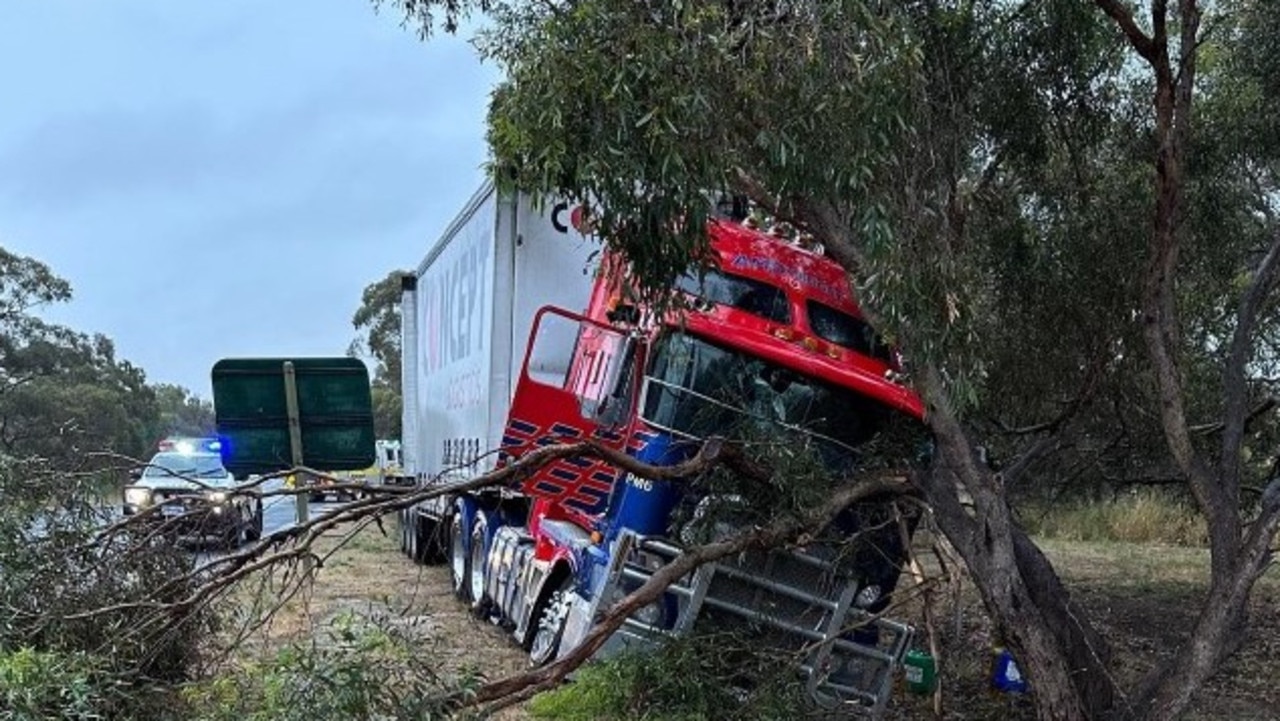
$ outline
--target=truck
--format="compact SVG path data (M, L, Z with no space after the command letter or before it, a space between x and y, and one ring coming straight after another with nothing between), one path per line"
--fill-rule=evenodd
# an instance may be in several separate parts
M413 477L406 476L402 468L401 451L401 441L394 439L376 439L374 452L375 460L373 465L367 468L351 471L340 471L332 474L339 482L375 489L384 486L394 486L413 485ZM360 495L362 491L355 494Z
M890 422L921 425L924 404L904 382L900 360L863 319L842 268L823 253L820 242L780 223L760 222L741 201L720 203L706 225L712 256L677 279L670 293L684 302L653 307L640 301L625 259L607 251L593 233L586 205L502 190L486 182L402 283L403 455L405 473L420 487L446 491L401 512L401 549L418 563L447 562L455 595L477 614L505 626L537 667L576 648L609 607L701 539L722 537L747 520L735 515L744 493L687 479L642 479L595 457L569 457L544 465L517 483L468 491L447 491L546 445L590 439L648 464L666 466L689 459L708 437L738 437L786 444L835 474L856 465L860 449ZM878 715L889 699L893 676L913 638L912 626L884 614L899 575L914 517L886 499L872 499L842 514L833 525L838 541L744 553L700 568L670 586L660 600L634 613L595 655L650 649L671 637L728 627L795 654L810 699L833 714Z

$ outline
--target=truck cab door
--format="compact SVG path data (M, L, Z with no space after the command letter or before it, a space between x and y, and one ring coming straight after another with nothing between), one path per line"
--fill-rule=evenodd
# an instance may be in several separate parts
M501 459L504 463L540 446L592 439L608 447L623 449L631 425L641 344L628 334L580 315L550 306L538 310L503 435ZM604 511L617 474L615 467L594 458L566 458L545 465L525 479L520 490L531 496L555 503L592 517Z

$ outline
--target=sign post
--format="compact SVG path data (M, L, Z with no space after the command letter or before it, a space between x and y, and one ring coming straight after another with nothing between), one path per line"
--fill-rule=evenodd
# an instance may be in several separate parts
M287 418L289 429L291 456L291 462L295 469L303 465L303 456L301 426L297 393L295 369L292 361L284 361L283 368ZM300 525L309 520L309 500L308 493L302 492L297 492L295 496L296 522ZM300 491L295 484L295 491Z
M303 466L325 471L360 470L374 465L376 459L371 394L367 366L357 358L339 357L335 358L274 358L222 359L213 366L212 377L216 421L224 466L236 476L278 472ZM309 519L308 492L296 487L296 512L298 524Z

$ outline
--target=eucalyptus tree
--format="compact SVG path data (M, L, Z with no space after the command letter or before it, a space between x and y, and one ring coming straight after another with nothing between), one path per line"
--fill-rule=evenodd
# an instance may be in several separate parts
M0 248L0 452L15 457L42 457L64 467L71 464L83 466L88 451L112 451L138 457L151 447L159 415L154 393L140 368L117 357L113 341L102 335L88 335L44 320L37 312L45 305L71 299L71 286L46 265L34 259L13 254Z
M360 305L352 318L352 324L360 335L349 347L349 354L355 356L367 355L373 358L375 365L372 390L374 407L375 428L379 438L399 438L401 434L402 391L401 386L401 326L400 309L401 281L404 271L392 271L381 279L367 285L363 291Z
M1276 354L1274 285L1280 242L1276 213L1276 20L1263 1L1169 2L947 0L881 1L386 0L427 34L438 25L453 31L471 12L486 14L477 47L507 72L492 98L488 122L493 174L502 182L591 203L598 236L627 255L644 287L657 294L703 250L708 192L741 195L816 234L849 274L869 318L903 350L937 444L933 471L917 479L947 537L964 558L998 630L1030 673L1041 718L1170 717L1185 709L1193 693L1240 641L1253 582L1266 569L1280 516L1280 482L1271 479L1276 437L1268 414ZM1134 689L1119 688L1105 643L1017 521L1009 490L1052 479L1116 476L1171 480L1188 490L1209 522L1212 561L1204 610L1173 659L1160 664ZM1000 449L998 470L983 461L978 445Z

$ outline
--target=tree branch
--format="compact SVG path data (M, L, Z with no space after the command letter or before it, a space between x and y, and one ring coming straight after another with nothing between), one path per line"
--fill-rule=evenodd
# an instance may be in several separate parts
M1247 413L1245 408L1247 391L1246 370L1254 345L1254 333L1259 312L1265 299L1275 287L1280 264L1280 230L1276 230L1266 254L1255 269L1249 284L1239 301L1236 316L1236 324L1223 374L1224 412L1224 430L1221 446L1221 467L1227 484L1238 482L1240 472L1238 458L1246 426L1253 413ZM1276 403L1273 398L1266 402L1268 409Z
M711 438L704 442L695 457L674 466L655 466L639 461L624 453L591 441L546 446L530 451L508 465L470 480L415 489L380 489L379 494L386 497L372 497L355 501L324 517L277 531L263 538L258 544L224 556L209 564L168 582L142 599L95 608L64 616L60 620L87 620L120 612L149 611L166 616L176 611L186 613L207 603L233 585L255 573L285 562L307 559L322 562L311 550L314 541L322 534L347 522L387 515L436 497L518 482L527 474L548 463L568 457L597 457L636 475L652 479L674 479L692 476L714 465L721 464L756 480L768 479L768 472L745 458L737 448L720 438ZM84 550L100 547L104 543L102 539L147 522L150 518L144 512L111 525ZM201 575L210 579L188 590L185 597L175 601L156 600L174 591L186 588ZM141 550L160 530L152 528L150 535L125 553ZM289 494L307 492L307 489L293 489ZM292 541L293 547L282 548ZM270 548L282 549L267 553Z
M1153 65L1156 61L1156 51L1155 44L1151 37L1147 36L1137 24L1132 14L1119 0L1094 0L1098 7L1114 20L1126 37L1131 46L1137 51L1139 55Z

